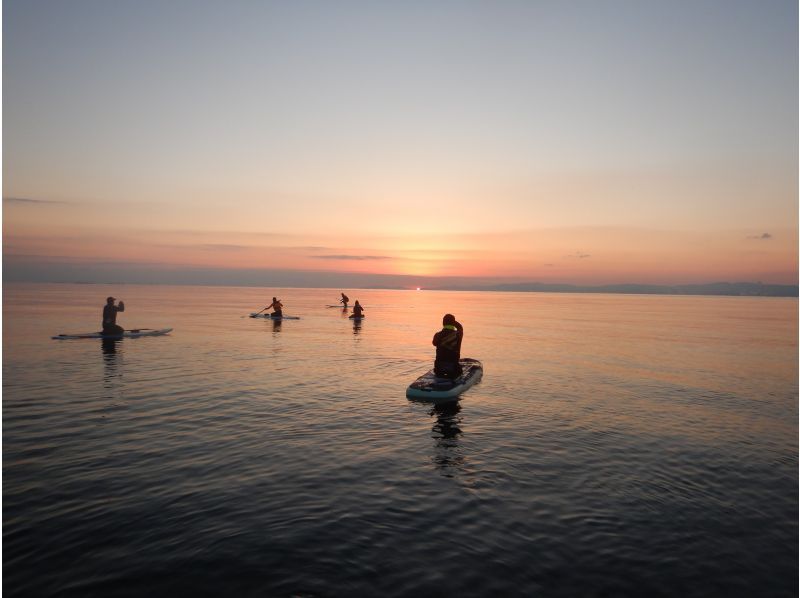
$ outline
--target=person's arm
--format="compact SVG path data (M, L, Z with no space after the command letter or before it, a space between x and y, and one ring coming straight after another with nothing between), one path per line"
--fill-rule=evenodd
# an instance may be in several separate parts
M438 342L440 333L438 332L434 334L433 338L432 343L434 346L438 346Z
M119 312L124 312L125 308L124 302L121 300L120 300L118 305L115 309Z

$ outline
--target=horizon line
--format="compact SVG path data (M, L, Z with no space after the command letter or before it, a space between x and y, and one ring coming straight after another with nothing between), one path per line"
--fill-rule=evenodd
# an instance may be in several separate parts
M350 285L346 289L369 290L391 290L421 292L500 292L586 294L674 295L703 296L733 296L797 298L800 294L800 285L796 284L768 283L747 281L717 281L701 283L659 284L649 283L616 283L593 285L588 285L569 283L544 283L538 282L463 285L455 286L440 285L434 286L404 286L392 285L364 286ZM343 286L312 286L248 284L234 284L223 282L214 283L138 281L38 281L4 280L2 284L62 284L85 285L181 286L248 288L260 288L342 290Z

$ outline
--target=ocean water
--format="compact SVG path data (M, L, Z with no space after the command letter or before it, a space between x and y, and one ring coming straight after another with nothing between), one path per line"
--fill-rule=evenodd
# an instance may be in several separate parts
M3 589L6 596L305 596L797 596L798 588L798 306L797 299L345 290L364 305L367 318L357 326L335 307L339 290L199 287L5 284L3 290ZM433 364L431 338L448 311L466 327L462 355L484 361L484 378L454 403L438 407L405 399L405 387ZM118 340L50 340L54 334L97 330L105 297L111 294L126 301L117 321L125 327L175 328L169 336ZM284 301L284 313L302 318L278 323L244 317L268 304L274 294Z

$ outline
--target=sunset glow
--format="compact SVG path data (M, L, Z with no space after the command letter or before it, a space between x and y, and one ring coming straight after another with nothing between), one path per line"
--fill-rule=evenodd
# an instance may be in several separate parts
M217 283L219 271L287 271L313 284L319 272L374 276L448 278L588 284L753 281L793 284L797 282L797 22L754 6L701 11L689 3L674 7L634 5L620 17L591 2L575 13L566 5L508 5L496 10L485 7L379 7L366 11L290 5L237 5L233 21L223 5L210 5L187 21L179 2L165 7L158 20L144 19L134 3L121 3L100 12L82 4L52 3L47 20L26 2L10 2L5 6L4 75L4 266L8 280L107 279L111 267L120 280L135 269L207 270L207 283ZM444 28L422 28L421 22L448 23ZM132 19L138 34L122 33ZM57 31L47 28L50 21L68 25ZM748 33L760 27L770 34L760 37Z

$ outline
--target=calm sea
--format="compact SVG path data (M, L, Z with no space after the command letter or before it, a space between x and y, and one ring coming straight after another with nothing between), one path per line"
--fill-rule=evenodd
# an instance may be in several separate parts
M357 326L335 307L340 290L195 287L5 284L3 290L3 587L6 596L578 596L797 596L798 586L798 305L797 299L345 290L364 305L367 318ZM453 405L438 407L405 399L405 387L433 364L431 338L448 311L466 327L462 355L484 361L484 379ZM118 321L125 327L175 328L170 336L113 341L49 339L54 334L97 330L106 295L126 300ZM269 303L274 294L284 301L284 314L303 318L279 323L243 317Z

